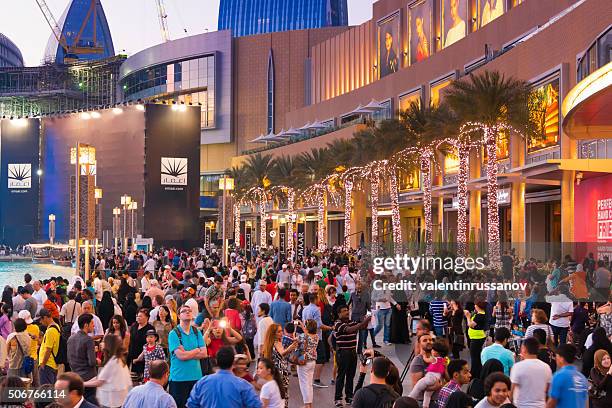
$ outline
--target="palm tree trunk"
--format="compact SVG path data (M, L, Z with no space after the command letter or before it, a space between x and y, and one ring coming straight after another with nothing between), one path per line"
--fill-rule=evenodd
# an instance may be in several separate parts
M432 219L432 184L430 166L430 154L425 154L421 156L420 163L421 171L423 182L423 203L424 213L425 235L425 255L433 255L433 238L432 234L433 230Z
M266 201L260 198L258 205L259 205L260 221L261 219L260 226L260 248L267 248L267 242L266 219Z
M326 240L325 209L325 191L320 187L317 192L317 217L318 221L317 226L317 247L320 252L324 251L326 247Z
M234 241L237 248L241 248L240 236L241 216L240 209L240 205L238 202L234 204Z
M374 174L371 183L371 215L372 219L371 232L371 251L373 256L377 255L378 251L378 215L379 193L379 187L380 179L378 174Z
M460 145L458 149L459 162L458 185L457 189L458 209L458 213L457 218L458 222L457 241L457 255L463 257L466 255L468 236L467 210L468 206L468 193L467 184L469 173L469 148L464 145Z
M295 190L290 188L287 193L288 209L288 213L289 219L287 223L287 252L288 256L292 259L293 258L294 242L294 224L293 224L295 217Z
M484 135L487 152L487 208L489 257L490 265L497 268L500 264L500 244L499 221L499 208L497 195L498 185L497 176L498 178L497 145L498 131L496 127L484 126Z
M392 229L394 245L394 253L399 255L402 251L402 240L401 221L399 205L399 191L397 181L397 177L396 172L394 168L389 179L390 196L392 209Z
M352 200L353 182L347 179L344 184L345 190L345 209L344 232L344 250L347 251L351 248L350 242L351 230L352 204Z

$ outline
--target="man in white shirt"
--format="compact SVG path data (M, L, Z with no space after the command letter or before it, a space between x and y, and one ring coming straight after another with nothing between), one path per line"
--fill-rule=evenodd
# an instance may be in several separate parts
M247 278L248 278L246 274L242 274L241 276L240 274L240 282L239 287L243 290L245 295L245 299L250 301L251 287L251 285L247 282Z
M268 314L270 309L269 303L261 303L258 307L257 311L257 315L259 319L258 328L254 340L254 345L257 350L260 357L262 353L262 348L265 340L268 329L274 321Z
M143 265L143 269L147 272L153 273L155 270L156 264L156 260L151 257L147 259Z
M81 309L81 304L75 301L75 296L76 298L75 292L70 291L68 294L69 301L65 303L62 307L60 312L60 316L63 324L70 323L74 323L78 318L81 314L82 310Z
M264 303L271 304L272 300L272 297L270 293L266 291L266 284L265 280L260 280L259 285L259 290L255 291L252 296L251 303L251 307L254 313L257 313L260 304ZM259 316L255 317L258 324L260 320L260 317Z
M104 331L103 326L99 317L94 314L94 309L91 301L85 301L82 305L82 314L90 314L93 316L94 328L93 332L88 333L89 336L94 338L94 340L99 338L100 340L104 335ZM73 324L71 328L71 334L77 333L80 329L78 323L78 319L75 319Z
M143 277L141 280L141 290L143 293L147 293L146 292L151 286L150 279L151 281L151 272L147 271L146 270Z
M39 314L38 313L42 308L44 303L47 299L47 295L45 291L42 289L40 281L36 280L32 283L34 291L32 297L36 300L37 304L37 309L36 313Z
M553 333L554 341L555 346L566 343L568 331L570 326L570 322L573 312L573 303L566 293L562 293L555 296L547 296L545 300L551 304L550 314L551 318L549 322ZM563 287L562 291L565 292L567 291L566 287Z
M287 264L283 264L281 270L277 272L277 277L276 282L281 286L284 284L289 284L290 280L290 273L287 269Z
M539 343L536 338L531 337L524 340L521 346L521 354L522 360L514 365L510 374L510 378L512 383L511 392L513 404L522 408L542 408L546 406L546 397L552 377L552 372L550 366L537 358L537 354L539 349Z

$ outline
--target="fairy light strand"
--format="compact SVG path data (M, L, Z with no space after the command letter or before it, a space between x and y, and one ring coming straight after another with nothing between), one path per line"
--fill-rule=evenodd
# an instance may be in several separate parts
M350 180L345 180L344 184L345 192L345 203L344 208L345 215L344 224L344 250L348 251L351 247L350 243L352 214L352 202L353 182Z

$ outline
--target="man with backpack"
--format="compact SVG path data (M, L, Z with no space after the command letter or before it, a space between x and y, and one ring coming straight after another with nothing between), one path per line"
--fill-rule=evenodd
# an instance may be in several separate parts
M66 360L66 343L64 338L62 350L62 343L61 330L52 318L50 312L44 308L39 313L40 319L39 321L40 325L46 328L39 352L39 379L40 385L51 384L56 384L58 364L63 364Z
M391 367L391 362L385 357L376 357L372 362L370 378L370 384L360 389L355 393L352 405L353 408L391 408L399 395L388 386L385 381Z

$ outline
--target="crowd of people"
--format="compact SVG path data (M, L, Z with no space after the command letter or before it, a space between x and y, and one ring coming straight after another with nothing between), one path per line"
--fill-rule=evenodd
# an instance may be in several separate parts
M454 280L453 271L435 270L409 276L390 270L380 275L374 274L360 251L344 252L336 248L320 253L310 252L296 263L273 250L249 253L233 252L224 266L215 252L162 249L151 252L136 251L118 255L103 251L91 260L92 279L55 277L41 282L26 274L23 282L4 288L0 310L0 397L6 398L6 390L17 387L61 391L56 402L31 399L11 404L22 406L107 407L266 407L313 406L317 389L333 387L334 400L318 402L324 406L368 408L389 407L487 408L492 407L612 407L612 304L610 300L610 264L608 259L595 260L592 255L579 264L567 256L563 262L542 264L533 259L521 260L509 252L503 255L501 271L480 271L461 276L465 280L525 282L526 290L515 293L495 291L469 293L373 290L372 280L379 279L386 282ZM390 344L413 343L408 361L398 361ZM292 381L299 387L299 394L290 391ZM400 373L405 363L409 382Z

